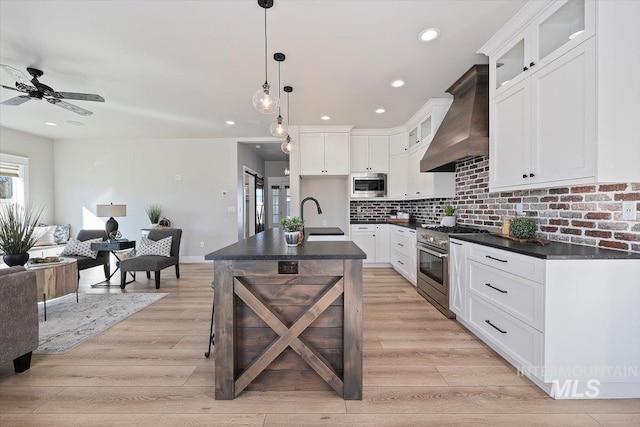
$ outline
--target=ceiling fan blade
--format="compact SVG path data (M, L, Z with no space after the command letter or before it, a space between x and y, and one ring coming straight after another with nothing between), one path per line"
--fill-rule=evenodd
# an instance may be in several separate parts
M0 64L0 69L4 69L7 73L11 75L16 82L16 86L18 84L28 85L28 84L30 80L24 73L19 70L9 66L8 65Z
M78 114L84 116L89 116L93 114L91 111L82 108L72 104L66 102L56 98L45 98L50 103Z
M67 99L87 101L103 102L106 100L102 96L95 94L80 93L64 92L55 92L57 93L56 97L62 99Z
M20 105L30 100L31 99L30 97L25 95L21 95L7 100L0 103L2 105L15 106Z

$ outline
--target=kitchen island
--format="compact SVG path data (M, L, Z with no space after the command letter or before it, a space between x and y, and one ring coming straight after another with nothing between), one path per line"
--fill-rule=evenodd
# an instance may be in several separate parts
M346 400L362 400L362 261L367 255L351 241L307 241L296 247L286 246L283 232L278 229L270 229L206 255L205 260L214 260L215 386L215 398L223 400L233 399L246 389L263 390L307 390L332 389ZM324 234L321 229L309 229L305 234Z

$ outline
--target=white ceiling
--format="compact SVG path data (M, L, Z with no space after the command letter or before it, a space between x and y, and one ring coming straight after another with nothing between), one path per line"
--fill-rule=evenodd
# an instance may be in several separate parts
M95 114L86 118L45 102L30 101L19 106L0 106L0 125L55 139L66 138L158 138L269 137L268 125L275 117L263 115L253 109L250 98L264 81L264 11L255 0L211 1L0 1L0 62L24 71L27 66L39 67L46 74L39 80L59 91L98 93L106 99L105 103L71 101ZM292 124L317 125L353 125L358 128L386 128L401 125L430 98L446 96L444 91L474 63L487 63L485 56L474 53L526 2L521 0L449 0L442 1L360 0L275 0L275 6L267 11L269 46L269 83L277 88L277 66L272 57L274 52L283 52L288 57L282 65L282 85L292 85L291 114ZM441 38L428 44L418 42L417 35L428 26L441 28ZM0 102L16 96L18 92L0 89ZM399 77L408 83L400 89L391 88L390 82ZM1 83L13 87L13 80L2 71ZM375 114L375 108L386 108L386 114ZM327 122L319 120L324 113L333 118ZM84 126L70 125L69 120L84 122ZM46 120L58 123L57 128L45 125ZM235 120L236 126L225 125L225 120Z

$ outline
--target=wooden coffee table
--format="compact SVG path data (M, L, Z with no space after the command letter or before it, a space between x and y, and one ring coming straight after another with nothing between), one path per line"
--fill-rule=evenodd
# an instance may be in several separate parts
M27 264L26 269L36 271L38 300L44 302L44 321L47 317L46 304L47 300L60 297L75 292L76 294L76 300L78 303L78 275L77 260L73 258L69 258L61 257L59 263L37 264Z

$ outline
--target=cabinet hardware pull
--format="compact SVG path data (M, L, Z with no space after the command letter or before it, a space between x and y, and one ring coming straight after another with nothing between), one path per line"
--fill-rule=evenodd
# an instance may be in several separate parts
M400 243L398 243L398 245L403 247L404 245Z
M460 243L455 242L451 241L450 243L456 245L462 246L462 244Z
M494 328L503 334L505 334L508 332L503 330L502 330L494 325L495 324L492 324L490 320L485 320L486 324L487 323Z
M532 173L531 174L530 172L529 177L533 177L536 175Z
M525 66L523 69L523 71L527 71L529 68Z
M530 62L530 67L536 66L535 65L535 63L534 62Z
M403 262L398 260L398 263L402 265L404 265L404 263Z
M489 287L501 293L506 294L508 293L508 291L500 289L491 285L490 283L485 283L485 286Z
M490 259L504 263L506 263L509 261L505 260L504 260L497 258L487 255L485 257Z
M522 177L523 178L527 178L528 177L527 174L523 174Z

